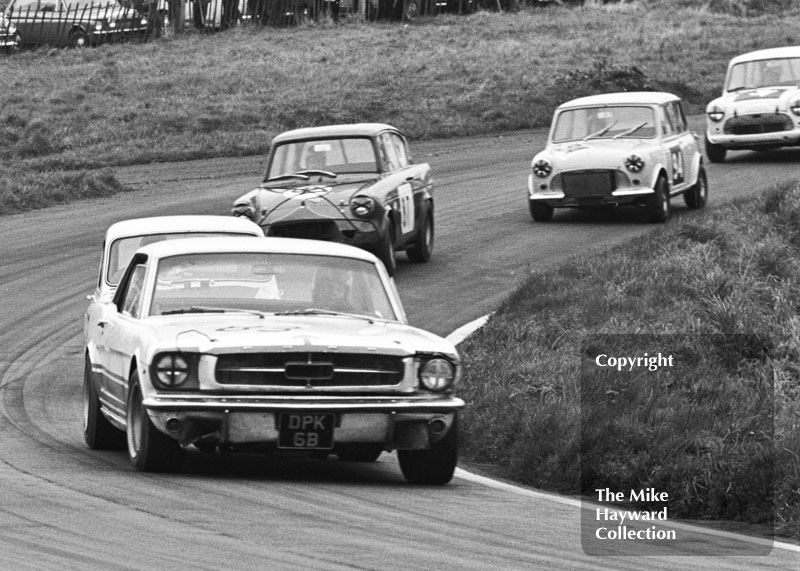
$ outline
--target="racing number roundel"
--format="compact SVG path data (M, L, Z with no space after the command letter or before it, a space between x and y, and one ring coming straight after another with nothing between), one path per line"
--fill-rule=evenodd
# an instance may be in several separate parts
M415 210L412 187L410 183L404 183L398 187L398 195L401 217L401 230L403 234L413 231L415 218Z

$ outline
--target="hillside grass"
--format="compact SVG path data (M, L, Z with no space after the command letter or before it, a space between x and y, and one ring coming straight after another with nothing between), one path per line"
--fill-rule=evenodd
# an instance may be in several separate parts
M756 200L744 201L686 220L599 255L580 256L553 272L532 275L494 314L486 326L460 345L466 368L460 394L468 403L463 413L463 451L467 461L499 466L507 477L547 490L580 495L602 486L624 489L653 487L669 493L671 517L775 524L776 535L800 538L800 249L800 184L793 182L771 189ZM629 348L638 341L653 356L656 350L675 351L684 369L667 380L647 381L647 375L610 392L594 390L597 376L586 376L586 359L605 346L608 354L636 354ZM623 343L598 336L627 333Z
M441 15L407 24L396 22L323 21L294 28L262 28L243 26L217 34L188 33L143 43L116 44L81 50L41 48L2 57L4 89L0 93L0 214L58 201L81 192L68 172L132 164L266 153L271 137L288 128L343 122L374 121L393 123L414 139L445 138L548 126L554 107L572 97L600 91L654 89L676 92L687 100L689 112L698 113L719 91L729 58L757 48L800 43L799 7L749 16L711 9L711 3L643 1L585 7L554 6L511 13L480 12L467 16ZM62 184L45 184L45 180L63 177Z

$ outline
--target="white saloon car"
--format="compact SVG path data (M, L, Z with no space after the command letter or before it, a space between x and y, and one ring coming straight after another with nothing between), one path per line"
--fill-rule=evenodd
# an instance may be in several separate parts
M695 209L705 207L708 193L707 179L696 136L689 131L681 101L676 95L658 92L623 92L583 97L560 105L555 112L546 148L533 157L528 182L528 198L530 214L535 221L549 221L556 207L589 208L630 205L639 205L647 208L652 222L665 222L671 215L671 199L682 193L688 207Z
M343 244L297 239L202 238L158 242L136 251L110 302L102 304L100 319L86 334L84 397L86 441L91 447L102 448L127 436L127 447L133 466L142 471L177 471L185 448L192 445L201 450L250 451L305 453L316 456L334 454L344 460L373 461L385 450L397 450L400 466L407 481L441 485L451 480L457 461L458 410L465 404L452 393L460 374L460 359L453 345L444 339L408 325L397 291L383 264L371 253Z
M706 154L711 162L721 162L725 160L727 150L765 150L787 146L800 146L800 45L755 51L733 58L729 64L722 95L708 104L706 111Z

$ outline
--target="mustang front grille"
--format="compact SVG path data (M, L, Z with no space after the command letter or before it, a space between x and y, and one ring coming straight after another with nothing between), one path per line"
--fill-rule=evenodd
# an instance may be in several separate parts
M402 357L345 353L311 353L293 352L291 353L241 353L220 355L217 360L215 374L217 383L227 385L281 386L291 387L378 386L390 386L399 384L403 380L404 366Z
M579 197L584 196L602 196L611 194L615 189L615 171L603 170L598 171L587 171L567 173L562 174L562 183L564 194L567 196Z
M748 135L779 132L784 131L791 130L793 126L791 118L785 115L776 113L772 114L745 115L733 117L727 120L724 126L724 134L741 135Z

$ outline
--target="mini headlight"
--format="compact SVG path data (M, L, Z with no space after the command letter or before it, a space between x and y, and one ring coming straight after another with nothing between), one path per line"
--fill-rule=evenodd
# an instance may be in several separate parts
M175 388L185 383L189 376L189 363L183 356L177 353L168 353L160 356L155 363L155 371L159 382L168 388Z
M792 113L797 116L800 116L800 98L795 98L797 99L793 99L789 104L789 107Z
M96 21L94 27L95 31L102 31L103 27L103 22L99 21Z
M628 156L625 160L625 165L626 169L633 173L641 172L645 164L644 159L639 155L634 153Z
M148 21L146 17L142 17L140 21L140 25L144 27L145 26L147 26Z
M115 22L117 21L112 21L108 23L108 26L111 28L115 28L117 23Z
M707 114L710 120L714 122L718 122L722 120L725 114L723 109L716 105L709 109L708 108Z
M375 202L371 197L365 196L355 196L350 202L350 209L353 214L354 215L361 218L365 218L371 215L375 207Z
M542 158L535 162L532 166L532 168L534 175L540 178L545 178L550 175L553 169L552 164L548 159Z
M433 358L423 363L419 371L419 378L421 383L424 388L432 391L443 391L451 386L455 378L455 368L453 364L447 360L442 358Z
M16 26L13 22L9 22L8 25L8 31L10 34L14 34L17 30Z

